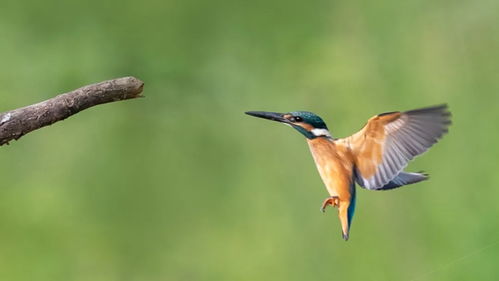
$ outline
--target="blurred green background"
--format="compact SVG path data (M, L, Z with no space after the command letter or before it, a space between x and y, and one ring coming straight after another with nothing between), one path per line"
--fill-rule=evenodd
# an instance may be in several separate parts
M146 82L145 98L96 107L0 148L0 280L90 280L95 281L146 280L491 280L499 275L498 169L499 144L499 2L495 0L463 1L283 1L197 1L187 0L159 1L1 1L0 8L0 112L21 107L91 83L132 74ZM302 136L287 127L243 115L246 110L294 111L307 109L324 117L334 136L344 137L358 130L370 116L381 112L410 109L447 102L454 116L450 134L425 155L409 166L410 171L425 170L433 176L430 181L388 192L358 191L358 205L349 242L342 241L336 212L331 208L324 216L318 206L327 195Z

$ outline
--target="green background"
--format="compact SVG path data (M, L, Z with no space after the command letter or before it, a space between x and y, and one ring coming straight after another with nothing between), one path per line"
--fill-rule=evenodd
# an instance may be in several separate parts
M192 1L188 0L164 1L21 1L3 0L0 5L0 112L21 107L91 83L132 74L145 82L145 98L96 107L0 148L0 280L45 280L49 281L180 280L493 280L499 275L499 176L498 169L499 147L499 2L495 0L463 1L296 1ZM358 130L370 116L381 112L410 109L447 102L454 116L450 133L432 150L409 166L410 171L426 170L432 177L430 181L388 192L377 192L358 189L358 204L349 242L342 241L335 209L321 214L318 207L327 195L302 136L287 127L243 115L246 110L292 111L309 110L323 116L334 136L344 137Z

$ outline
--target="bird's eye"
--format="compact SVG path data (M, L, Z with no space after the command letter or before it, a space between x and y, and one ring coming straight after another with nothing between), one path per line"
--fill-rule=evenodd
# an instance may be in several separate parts
M293 116L291 121L294 122L300 122L304 120L302 118L298 116Z

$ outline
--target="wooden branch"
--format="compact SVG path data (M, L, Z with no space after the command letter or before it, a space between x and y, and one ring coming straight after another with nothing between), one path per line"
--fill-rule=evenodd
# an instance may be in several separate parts
M64 94L59 95L51 99L36 104L2 113L0 113L0 145L8 144L10 140L15 140L32 131L65 119L83 110L93 106L105 103L136 98L141 96L144 83L133 77L124 77L86 86Z

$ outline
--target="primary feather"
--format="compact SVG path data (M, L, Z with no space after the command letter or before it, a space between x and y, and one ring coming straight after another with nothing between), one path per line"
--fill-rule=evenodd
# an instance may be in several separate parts
M450 123L450 115L446 105L431 107L402 112L393 112L380 114L371 118L359 132L347 138L336 141L346 143L352 151L354 158L356 173L356 180L362 187L373 190L388 189L383 186L394 186L388 184L397 177L414 157L425 152L445 134ZM396 185L403 182L399 181Z

